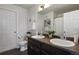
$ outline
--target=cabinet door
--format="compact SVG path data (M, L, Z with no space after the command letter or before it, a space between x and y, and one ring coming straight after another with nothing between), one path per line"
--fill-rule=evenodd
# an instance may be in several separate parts
M42 50L41 51L41 55L49 55L46 51Z
M31 55L40 55L40 49L34 46L30 46L29 48L28 46L28 54Z
M28 42L28 53L34 55L40 55L40 42L37 41L33 39L29 39Z
M46 44L42 44L41 47L42 45L41 49L47 53L49 55L67 55L68 54L69 56L70 53L66 51L59 48L57 48L53 46Z

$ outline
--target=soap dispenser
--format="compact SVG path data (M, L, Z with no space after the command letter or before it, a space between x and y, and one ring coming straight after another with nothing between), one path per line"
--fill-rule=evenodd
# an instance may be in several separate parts
M36 36L38 36L38 32L36 30Z
M74 35L74 43L77 44L78 44L78 35L77 31Z

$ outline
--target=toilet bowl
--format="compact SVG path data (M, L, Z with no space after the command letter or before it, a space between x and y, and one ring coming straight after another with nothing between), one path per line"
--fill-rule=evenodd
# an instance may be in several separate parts
M21 41L19 42L20 50L20 51L24 51L27 50L27 41Z

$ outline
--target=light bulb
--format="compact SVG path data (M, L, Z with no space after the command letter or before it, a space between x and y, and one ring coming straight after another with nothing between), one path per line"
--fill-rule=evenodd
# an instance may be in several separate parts
M45 3L44 8L48 8L50 5L51 4L46 4Z

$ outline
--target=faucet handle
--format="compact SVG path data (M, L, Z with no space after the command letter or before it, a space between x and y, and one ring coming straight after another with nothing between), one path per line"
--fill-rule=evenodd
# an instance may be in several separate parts
M64 39L66 39L66 32L64 30Z

